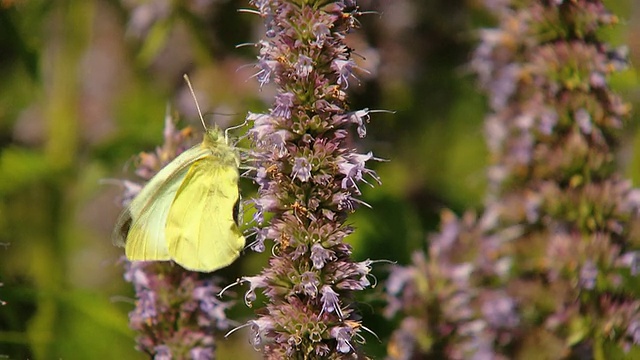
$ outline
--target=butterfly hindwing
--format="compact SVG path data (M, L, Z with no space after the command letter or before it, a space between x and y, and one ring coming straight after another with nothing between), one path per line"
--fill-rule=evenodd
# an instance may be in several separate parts
M191 270L209 272L227 266L237 258L245 243L245 239L239 229L234 218L234 210L239 199L239 193L237 184L239 175L237 167L224 165L214 156L209 156L194 162L190 168L176 194L168 214L166 222L166 235L168 251L172 259L187 269Z

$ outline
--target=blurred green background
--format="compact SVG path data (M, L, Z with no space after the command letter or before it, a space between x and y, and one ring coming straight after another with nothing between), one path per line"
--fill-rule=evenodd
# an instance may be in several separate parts
M199 128L195 107L181 75L188 72L208 122L224 127L241 122L248 111L261 112L270 106L274 92L270 86L260 89L253 78L257 47L235 45L256 42L264 30L260 17L236 10L248 7L247 1L223 0L0 0L0 284L0 359L141 359L146 357L134 350L134 333L128 328L127 314L133 307L133 290L122 278L121 250L111 245L110 234L120 207L121 188L108 179L132 178L132 156L161 144L164 114L168 102L180 116L182 124ZM457 212L482 207L487 159L481 124L488 108L467 65L479 28L493 24L478 0L361 0L360 8L379 12L361 17L362 28L348 37L348 45L355 49L354 58L363 69L350 88L353 108L396 110L396 114L374 113L366 138L355 145L363 152L372 150L376 156L392 161L373 164L384 184L364 191L364 199L373 209L360 208L351 219L357 230L348 240L355 246L355 259L385 259L407 264L413 251L425 248L426 234L437 229L440 209L450 208ZM640 4L631 0L604 2L623 19L621 26L602 35L616 45L629 44L632 68L613 79L614 86L636 108L640 95L634 66L640 57L640 23ZM367 335L366 351L375 358L383 357L386 340L396 324L381 317L385 265L373 267L380 285L358 297L365 325L380 336L382 343ZM259 358L242 332L219 341L219 358ZM268 254L247 253L233 266L220 272L230 283L239 276L258 274ZM633 120L620 159L626 173L637 180L640 174L636 125ZM251 318L254 309L248 309L240 299L229 316L241 323ZM250 198L255 190L249 179L242 182L244 198Z

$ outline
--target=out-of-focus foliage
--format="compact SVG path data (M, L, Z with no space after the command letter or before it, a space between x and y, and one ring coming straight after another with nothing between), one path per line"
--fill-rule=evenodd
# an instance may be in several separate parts
M224 127L242 121L247 111L260 111L272 102L274 93L269 86L260 90L253 76L256 47L235 45L255 41L263 30L262 19L236 10L246 6L246 2L231 0L61 0L0 0L0 284L0 299L7 304L0 306L0 356L12 359L89 358L143 359L134 348L134 333L129 329L127 313L133 309L132 288L122 280L121 249L113 247L109 236L119 208L120 189L107 179L131 176L131 156L161 144L164 111L168 101L184 121L197 127L195 107L182 79L182 73L189 73L208 121ZM479 206L484 195L486 155L482 126L487 107L467 66L478 28L490 23L474 0L405 0L383 1L361 0L360 8L380 13L361 16L362 29L347 38L363 71L351 87L352 108L396 110L396 115L377 113L372 118L366 144L354 144L392 161L376 164L383 185L363 192L372 209L361 208L352 219L357 231L347 239L355 247L355 260L384 259L407 263L413 250L424 247L425 234L437 228L439 210L444 207L460 210ZM381 358L392 326L382 318L380 295L375 288L362 297L359 308L365 325L381 336L382 344L370 336L365 351L375 358ZM241 331L219 342L218 358L257 356ZM612 10L626 20L630 27L609 35L615 44L631 41L639 10L629 11L631 1L610 1ZM218 273L231 281L241 275L255 275L265 263L265 256L248 253L232 266ZM614 83L630 102L638 102L637 82L632 72ZM241 322L252 312L240 303L227 316ZM633 147L628 144L623 163L638 164ZM249 181L242 181L243 197L250 198L254 188ZM640 56L640 43L629 42L632 58ZM373 268L379 280L387 276L383 265ZM637 179L640 166L629 166Z

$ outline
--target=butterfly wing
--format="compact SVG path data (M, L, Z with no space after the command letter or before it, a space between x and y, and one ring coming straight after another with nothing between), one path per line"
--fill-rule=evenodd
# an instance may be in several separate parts
M237 167L222 163L214 155L197 161L190 168L176 195L167 218L166 227L166 236L168 240L168 250L172 259L187 269L197 271L210 272L228 265L236 259L244 246L245 240L234 219L236 205L239 200L238 181L239 176Z
M125 247L125 252L128 259L133 261L140 260L169 260L170 256L167 247L165 234L166 220L174 198L185 178L191 165L196 161L206 156L208 152L198 145L184 152L157 173L145 186L126 209L122 212L117 221L114 233L114 244Z

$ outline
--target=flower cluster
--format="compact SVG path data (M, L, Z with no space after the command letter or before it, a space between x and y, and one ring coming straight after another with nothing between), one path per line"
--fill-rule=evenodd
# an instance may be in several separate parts
M125 280L133 284L136 295L136 307L130 314L130 327L138 332L137 348L157 359L215 359L215 349L214 334L216 330L226 330L230 324L225 315L225 310L231 305L220 300L215 296L220 290L216 280L205 274L188 271L171 262L126 262ZM153 153L140 153L136 174L147 181L159 170L187 148L191 135L190 128L177 130L171 117L167 114L164 135L164 144ZM128 203L142 187L137 184L126 180L124 202Z
M428 255L421 252L414 253L411 266L395 266L386 282L388 304L385 315L390 318L400 312L404 315L399 327L393 334L388 347L388 354L390 359L408 359L424 357L456 359L479 358L501 358L493 352L493 344L505 344L512 340L521 322L515 307L516 303L507 290L499 285L507 279L511 266L511 259L500 255L499 249L522 234L522 228L516 225L496 231L498 217L495 208L488 208L480 218L472 212L468 212L460 219L448 211L443 211L441 219L441 232L430 237Z
M249 114L248 119L254 126L248 133L254 144L255 180L259 187L259 196L255 201L257 229L257 239L253 246L256 251L265 250L265 240L274 240L274 246L269 264L259 275L243 279L251 285L245 299L249 303L256 298L255 289L262 289L269 303L250 324L253 331L253 343L270 359L327 359L350 358L359 352L355 342L362 338L359 333L362 328L352 306L352 292L369 287L370 261L356 262L350 258L352 248L342 240L353 230L344 223L348 214L361 204L359 183L380 182L375 173L366 167L367 161L376 160L371 153L359 154L349 146L355 133L364 138L369 117L369 110L348 111L345 91L354 77L355 64L350 58L350 50L344 43L345 34L357 24L355 0L332 1L254 0L253 4L266 22L266 37L260 43L257 79L262 85L273 81L278 89L273 108L266 114Z
M429 246L429 261L418 255L410 267L397 269L389 280L390 314L401 311L408 314L390 347L398 359L421 353L451 358L600 358L615 345L623 351L640 344L640 295L634 288L638 266L640 192L618 173L615 155L629 108L607 85L610 75L625 68L625 54L601 41L598 31L618 21L598 0L548 1L489 1L489 7L498 17L500 27L483 31L472 64L479 76L481 86L488 92L492 113L486 118L486 133L494 164L489 168L490 187L484 215L478 220L467 217L460 220L445 215L441 233L433 238Z

